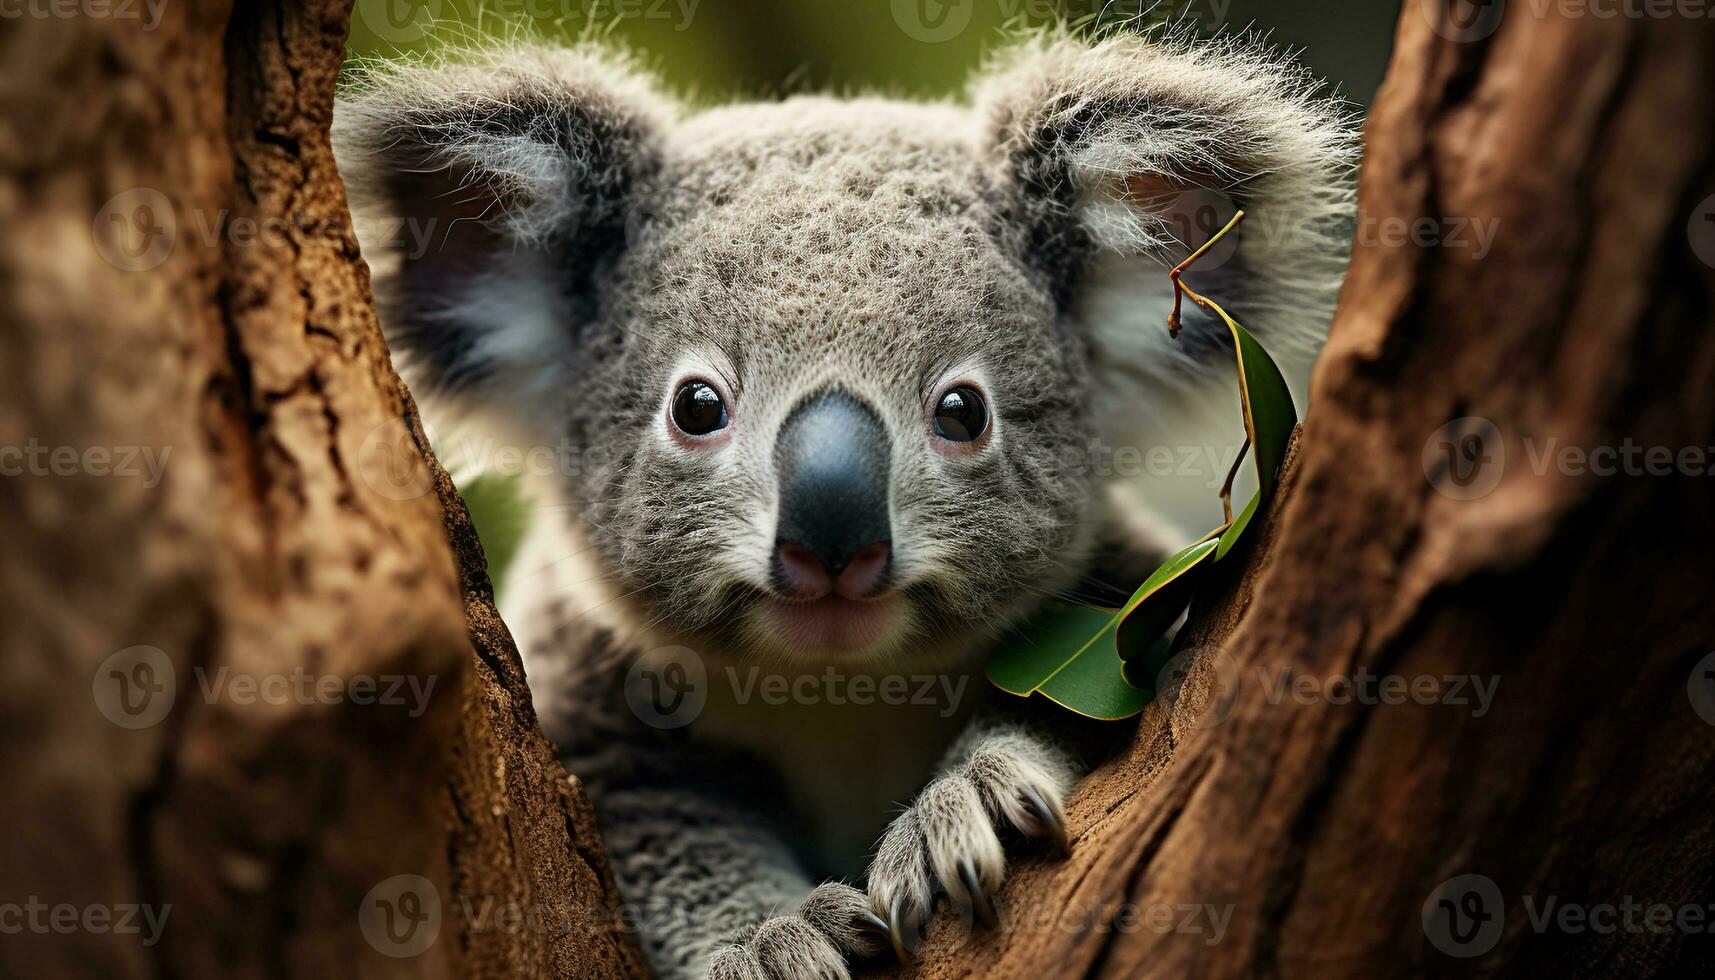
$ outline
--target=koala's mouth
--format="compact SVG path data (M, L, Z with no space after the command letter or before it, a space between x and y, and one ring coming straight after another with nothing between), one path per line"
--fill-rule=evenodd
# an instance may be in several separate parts
M851 599L834 592L820 598L808 601L784 599L770 594L758 603L760 617L772 638L781 645L803 654L825 653L850 654L882 648L896 640L906 627L909 617L905 598L896 592L866 599Z

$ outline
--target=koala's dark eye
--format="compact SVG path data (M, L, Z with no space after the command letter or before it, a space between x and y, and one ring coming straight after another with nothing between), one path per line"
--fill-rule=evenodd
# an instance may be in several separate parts
M671 412L673 422L683 433L693 436L703 436L724 428L729 424L729 413L720 393L708 383L698 380L689 380L682 384L675 396Z
M970 386L956 386L942 394L934 412L932 422L935 434L952 442L967 443L977 440L988 427L988 410L980 393Z

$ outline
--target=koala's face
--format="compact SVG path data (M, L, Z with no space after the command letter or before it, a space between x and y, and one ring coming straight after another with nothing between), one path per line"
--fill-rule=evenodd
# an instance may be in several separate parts
M1176 241L1162 195L1217 188L1254 213L1227 264L1198 278L1300 378L1317 348L1343 272L1355 134L1340 104L1313 97L1314 82L1264 49L1231 41L1207 46L1121 35L1092 44L1057 35L1022 44L979 84L969 107L817 98L689 113L661 97L634 64L600 49L496 49L453 60L385 67L362 79L336 108L335 149L356 210L372 231L403 218L433 233L426 251L365 240L389 341L414 381L507 408L586 452L567 489L617 599L642 606L639 617L720 640L733 649L853 661L963 646L1003 628L1078 579L1097 535L1095 445L1141 439L1132 421L1166 432L1184 406L1218 404L1236 433L1236 407L1225 331L1188 308L1185 341L1166 341L1167 266L1197 242Z
M598 442L614 464L573 489L575 498L593 500L590 525L615 572L680 624L712 630L745 647L807 655L866 657L1003 623L1076 575L1088 535L1089 479L1076 461L1085 433L1086 351L1061 327L1043 275L1020 261L1006 238L1002 193L985 177L964 113L799 99L786 105L711 112L677 133L644 213L630 221L626 254L600 289L604 355L586 359L588 380L567 408L576 440Z

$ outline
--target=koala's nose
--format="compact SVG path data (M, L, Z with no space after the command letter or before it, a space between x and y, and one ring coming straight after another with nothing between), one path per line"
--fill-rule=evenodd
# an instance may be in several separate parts
M774 564L775 581L792 595L815 599L834 590L851 599L870 595L882 585L889 563L891 538L889 512L890 442L881 420L870 407L844 391L835 390L814 396L797 407L782 426L774 451L781 492Z

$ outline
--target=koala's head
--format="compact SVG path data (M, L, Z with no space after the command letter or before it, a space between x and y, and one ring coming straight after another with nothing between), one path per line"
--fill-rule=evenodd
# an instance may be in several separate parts
M673 104L626 58L599 50L526 48L372 71L340 102L335 135L391 344L413 382L500 406L583 452L566 489L617 588L652 617L733 645L805 656L871 657L993 631L1076 581L1086 568L1105 521L1096 446L1133 443L1203 398L1237 409L1224 330L1193 315L1180 342L1166 339L1167 267L1193 244L1174 223L1174 204L1203 187L1254 211L1236 256L1200 280L1290 366L1306 367L1320 340L1342 272L1354 137L1340 103L1314 97L1312 81L1258 47L1116 37L1092 45L1056 35L1023 43L983 74L968 105L804 98L691 112Z

